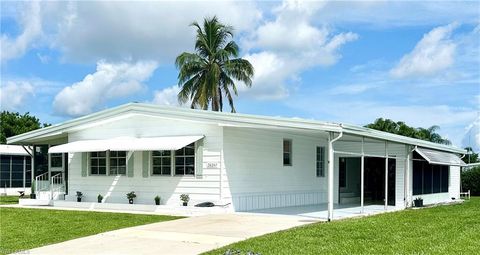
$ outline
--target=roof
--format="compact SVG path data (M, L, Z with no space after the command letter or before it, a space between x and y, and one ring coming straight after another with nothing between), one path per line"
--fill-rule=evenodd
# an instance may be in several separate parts
M12 144L29 144L34 139L53 137L61 135L65 135L74 130L78 130L79 126L86 125L127 114L138 114L168 117L178 119L183 119L194 120L207 123L213 123L224 126L263 128L279 128L299 130L324 131L341 132L361 136L428 148L461 154L466 154L465 150L455 147L402 136L358 126L353 125L296 118L273 117L235 113L217 112L194 109L183 108L140 103L129 103L119 106L101 111L44 128L32 131L19 135L7 138L7 143Z
M28 148L26 148L24 150L23 146L17 145L10 145L0 144L0 154L3 155L10 155L25 156L29 156L31 152ZM28 150L28 152L25 150L26 149Z

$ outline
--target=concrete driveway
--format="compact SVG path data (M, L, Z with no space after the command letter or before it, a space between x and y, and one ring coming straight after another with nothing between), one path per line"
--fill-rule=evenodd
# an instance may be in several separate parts
M156 223L113 231L46 246L27 251L27 254L103 254L113 254L117 255L124 254L196 254L204 252L252 237L311 223L318 221L298 216L263 215L244 213L235 213L192 217L178 220Z

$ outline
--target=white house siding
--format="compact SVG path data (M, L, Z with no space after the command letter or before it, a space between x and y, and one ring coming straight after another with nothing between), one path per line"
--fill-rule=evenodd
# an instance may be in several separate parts
M460 167L458 166L450 166L449 172L450 176L449 187L449 195L450 199L452 198L459 199L460 197L460 184L461 180L460 175L461 174Z
M126 193L133 191L137 194L136 203L153 204L155 195L161 196L163 204L179 204L179 195L185 193L190 195L192 204L205 201L211 201L217 203L220 199L220 162L223 139L222 128L216 125L204 124L196 122L147 117L139 115L130 115L125 118L117 119L113 121L106 120L103 124L69 134L69 142L87 139L105 139L123 136L153 137L158 136L191 135L205 135L203 149L203 167L201 176L187 176L183 177L173 176L150 176L145 179L142 175L143 166L142 152L134 152L134 177L122 176L118 177L112 176L81 176L81 153L71 153L69 163L69 194L65 199L74 200L76 191L81 191L84 195L84 201L96 201L99 193L106 198L106 202L127 203Z
M256 209L327 203L327 177L316 177L315 161L316 157L316 146L327 146L326 134L310 135L302 135L279 131L271 131L255 129L224 127L224 155L225 173L223 187L230 190L231 194L224 194L227 196L231 195L233 204L236 211L246 211ZM292 166L283 166L283 139L292 139ZM327 165L325 161L325 172L327 172Z
M405 168L406 148L404 144L394 143L389 142L387 145L387 150L389 157L396 159L395 198L395 207L400 209L405 207L404 201L405 193ZM372 156L385 157L385 142L381 141L374 141L366 139L364 145L364 153L368 156ZM361 154L362 150L361 141L344 141L340 140L335 142L333 147L335 151L351 153ZM335 158L334 173L335 171L334 188L334 201L338 202L338 189L339 157L361 157L356 155L336 153Z

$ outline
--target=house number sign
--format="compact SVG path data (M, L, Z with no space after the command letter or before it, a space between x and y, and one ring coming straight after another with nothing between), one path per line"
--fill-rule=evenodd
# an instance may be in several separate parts
M207 168L218 168L218 163L216 162L207 162Z

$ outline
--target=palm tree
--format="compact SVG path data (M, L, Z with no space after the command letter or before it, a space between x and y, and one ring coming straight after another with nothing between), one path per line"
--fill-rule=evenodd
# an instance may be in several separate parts
M191 108L199 108L207 110L210 104L213 111L223 111L223 98L226 97L231 108L231 112L235 112L233 99L233 95L239 95L234 81L242 81L247 87L251 87L254 70L249 61L238 57L239 53L239 47L233 40L233 28L220 23L216 17L212 18L205 18L202 27L196 22L191 24L196 30L195 53L184 52L177 57L175 64L179 70L178 83L181 89L178 95L179 102L183 104L191 99Z

